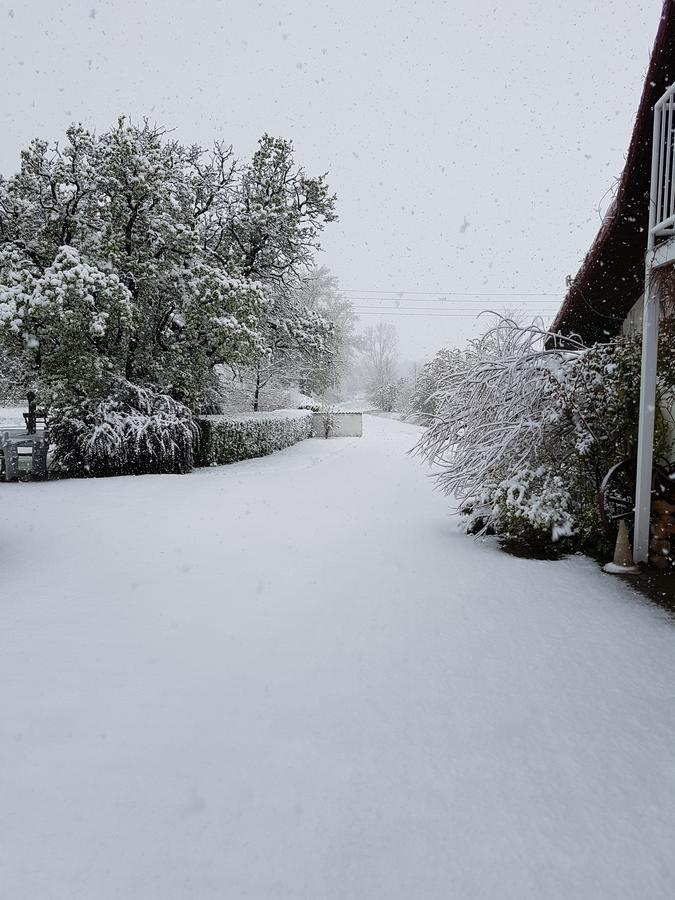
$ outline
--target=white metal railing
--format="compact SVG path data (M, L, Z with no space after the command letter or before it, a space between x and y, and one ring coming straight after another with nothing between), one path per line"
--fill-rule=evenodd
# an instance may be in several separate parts
M655 238L675 235L675 84L673 84L656 103L654 107L650 210L649 235Z

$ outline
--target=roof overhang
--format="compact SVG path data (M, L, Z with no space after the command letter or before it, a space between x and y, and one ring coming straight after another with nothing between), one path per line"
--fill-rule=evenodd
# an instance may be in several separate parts
M615 198L587 255L567 294L550 330L562 336L576 334L588 343L606 340L619 332L627 313L643 292L649 204L653 107L675 78L675 0L665 0L625 164ZM549 345L556 341L553 337L548 340Z

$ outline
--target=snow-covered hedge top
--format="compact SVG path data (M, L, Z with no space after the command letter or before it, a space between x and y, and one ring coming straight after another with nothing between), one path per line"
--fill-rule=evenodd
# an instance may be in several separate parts
M280 410L255 412L245 413L231 413L225 414L200 416L199 419L216 423L219 422L228 423L249 422L276 421L282 419L296 419L311 418L312 414L310 410L282 409Z
M215 415L199 417L198 422L200 432L199 465L219 465L266 455L289 446L311 436L313 415L310 411L296 410L278 410L269 412L247 413L239 415Z

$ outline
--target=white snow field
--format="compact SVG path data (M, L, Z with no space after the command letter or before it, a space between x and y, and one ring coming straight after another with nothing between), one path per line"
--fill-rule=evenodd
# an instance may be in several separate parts
M519 560L461 534L419 463L406 455L419 430L393 421L366 417L363 439L308 440L271 457L191 474L0 486L0 896L5 900L277 900L433 900L587 898L675 898L675 626L666 616L584 558L553 562Z

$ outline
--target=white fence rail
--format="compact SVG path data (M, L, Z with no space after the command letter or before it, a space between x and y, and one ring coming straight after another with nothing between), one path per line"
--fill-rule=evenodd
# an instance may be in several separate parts
M675 83L664 94L655 105L654 110L653 150L652 157L650 219L650 235L654 237L663 237L675 235Z

